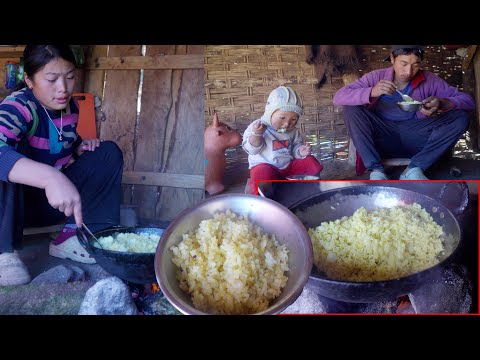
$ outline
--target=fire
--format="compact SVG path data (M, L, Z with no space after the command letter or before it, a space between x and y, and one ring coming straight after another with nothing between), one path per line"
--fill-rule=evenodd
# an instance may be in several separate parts
M409 295L407 295L399 298L398 297L397 304L397 308L396 313L399 314L408 314L415 313L415 310L408 296Z

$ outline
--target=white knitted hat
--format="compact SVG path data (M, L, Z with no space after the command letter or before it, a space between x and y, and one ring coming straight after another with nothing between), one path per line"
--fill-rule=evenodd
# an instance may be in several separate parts
M261 122L266 125L271 126L271 118L273 113L277 110L281 110L291 112L296 112L300 117L303 113L303 110L301 100L297 93L289 87L281 86L272 91L269 95L265 108L264 114L261 118Z

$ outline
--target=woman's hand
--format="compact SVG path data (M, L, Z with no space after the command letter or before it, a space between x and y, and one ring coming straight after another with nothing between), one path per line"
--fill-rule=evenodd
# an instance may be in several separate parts
M81 144L77 147L75 151L78 156L82 155L85 151L94 151L98 146L99 148L101 140L96 138L92 139L84 139Z
M311 154L311 146L310 144L306 144L299 147L299 154L302 156L307 156Z
M81 197L76 187L63 173L48 165L34 161L28 158L23 157L16 162L8 174L8 180L13 183L17 183L35 187L40 189L44 189L49 204L54 208L62 212L67 216L74 215L77 226L81 226L83 219L82 214Z
M73 213L77 226L81 226L83 221L81 199L80 195L76 187L65 175L58 171L57 171L55 175L50 178L45 187L45 193L49 203L52 207L62 212L67 216L71 216Z

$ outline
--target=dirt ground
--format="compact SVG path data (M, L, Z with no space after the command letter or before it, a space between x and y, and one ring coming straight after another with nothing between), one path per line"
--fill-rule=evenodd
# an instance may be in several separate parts
M480 161L476 160L454 157L433 167L426 172L426 176L433 180L480 180ZM369 175L368 171L361 175L356 175L355 166L348 163L347 161L334 160L327 162L323 162L324 168L320 175L321 180L369 180ZM232 171L224 176L224 184L226 188L223 194L238 193L244 193L246 184L249 177L248 168L243 167L239 167L236 171ZM393 180L398 180L400 175L406 167L404 166L385 167L386 174Z

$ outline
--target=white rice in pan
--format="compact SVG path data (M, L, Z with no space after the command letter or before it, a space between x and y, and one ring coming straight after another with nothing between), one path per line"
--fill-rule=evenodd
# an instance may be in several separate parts
M433 219L419 204L415 203L411 205L381 209L368 213L363 207L359 209L351 216L328 222L321 223L318 227L309 229L309 234L312 240L314 251L314 262L318 269L331 279L351 281L377 281L397 278L412 274L430 267L439 262L438 257L444 250L442 242L444 235L442 228Z
M135 233L116 233L110 236L102 237L98 239L103 249L113 251L140 253L155 253L158 243L160 239L160 235L144 233L137 234ZM96 242L93 243L95 247L100 248Z

